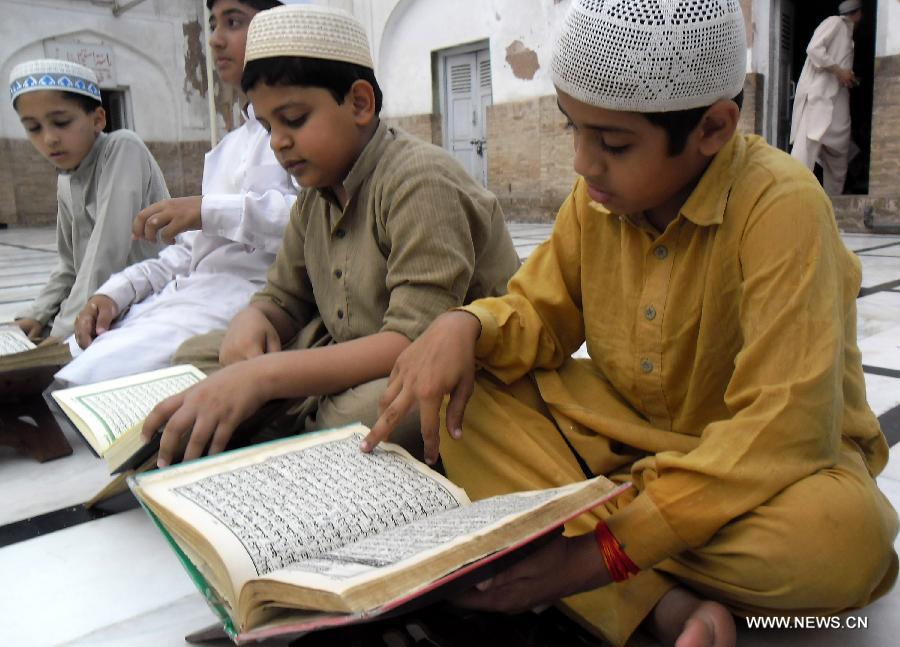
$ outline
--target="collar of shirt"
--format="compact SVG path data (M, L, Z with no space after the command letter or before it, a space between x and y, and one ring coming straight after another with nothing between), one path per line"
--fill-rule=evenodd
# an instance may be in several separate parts
M700 180L680 210L680 215L699 226L708 226L722 223L729 193L746 152L746 144L743 138L736 133L732 137L716 155L703 174ZM600 203L590 201L590 206L602 213L615 216L635 227L647 230L658 234L642 213L634 214L615 214Z
M373 172L382 156L384 148L387 144L387 136L390 129L381 120L374 133L352 166L342 183L348 199L348 207L365 179ZM330 203L337 204L334 194L330 189L320 189L316 191ZM332 214L332 226L336 225L342 214L342 210L339 208L336 215Z
M103 147L105 139L109 136L104 132L100 132L96 138L90 151L75 169L71 171L61 171L61 175L69 175L71 178L80 177L79 172L92 168Z
M736 133L715 156L691 194L680 210L680 214L698 226L705 226L722 224L729 194L746 153L746 144L743 138Z

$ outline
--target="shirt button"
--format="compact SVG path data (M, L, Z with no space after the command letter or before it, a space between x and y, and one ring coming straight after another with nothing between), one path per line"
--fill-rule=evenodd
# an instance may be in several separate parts
M334 271L334 276L339 279L342 277L342 271L339 269L338 269Z
M659 245L654 248L653 253L657 259L662 260L666 258L668 254L668 251L666 247L662 245Z
M640 363L640 368L643 373L651 373L653 370L653 363L647 358L643 358Z
M344 315L344 311L342 309L338 309L337 312L337 316L339 319L343 319Z
M338 237L336 238L342 239L344 238L346 234L345 230L341 229L338 229L334 234Z
M645 318L649 321L651 321L655 319L657 312L653 306L649 306L645 309L644 314Z

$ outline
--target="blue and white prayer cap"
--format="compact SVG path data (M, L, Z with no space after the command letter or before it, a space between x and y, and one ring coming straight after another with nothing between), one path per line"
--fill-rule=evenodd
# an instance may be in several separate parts
M67 61L55 59L39 59L22 63L15 66L10 73L9 84L10 100L13 101L23 94L34 91L47 90L62 91L85 95L98 101L102 100L97 75L90 69L82 65Z

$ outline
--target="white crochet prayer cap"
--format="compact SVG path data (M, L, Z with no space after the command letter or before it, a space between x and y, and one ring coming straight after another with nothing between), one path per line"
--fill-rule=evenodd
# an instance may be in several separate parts
M365 30L357 20L345 12L331 7L312 5L297 5L278 7L257 13L253 18L248 29L245 62L274 57L303 57L346 62L374 69Z
M98 79L93 71L82 65L67 61L55 59L39 59L22 63L15 66L10 73L9 84L10 100L14 102L17 97L28 92L43 90L53 90L70 92L84 95L100 101L101 95Z
M551 76L556 87L579 101L610 110L645 112L667 112L708 106L720 99L732 99L743 90L747 60L745 26L738 0L573 0L561 27L551 64Z
M841 15L852 13L862 8L862 4L861 0L845 0L839 4L838 9L838 14Z

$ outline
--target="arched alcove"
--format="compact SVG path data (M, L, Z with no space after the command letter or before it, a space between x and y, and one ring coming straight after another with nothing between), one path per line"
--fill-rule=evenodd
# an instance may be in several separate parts
M179 103L175 99L175 88L182 85L172 77L172 70L140 49L110 33L89 29L71 31L44 35L20 46L0 65L0 72L5 80L14 66L28 60L45 57L44 42L83 42L87 44L103 44L114 51L116 76L113 87L127 89L132 119L132 128L147 141L177 140L183 119ZM7 104L7 116L17 121L11 107Z

